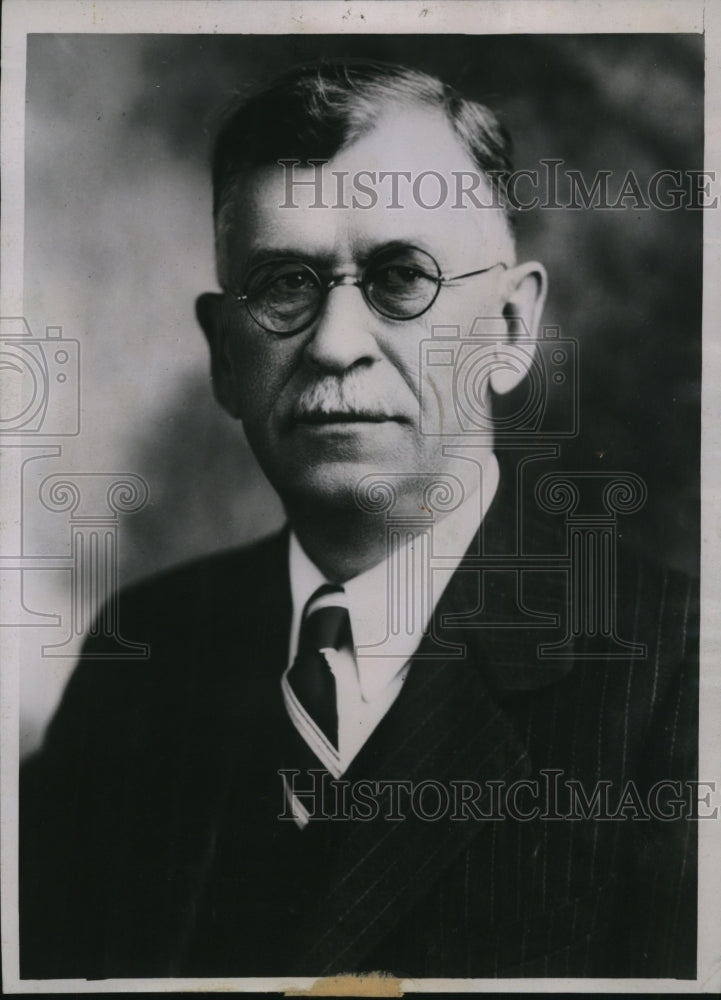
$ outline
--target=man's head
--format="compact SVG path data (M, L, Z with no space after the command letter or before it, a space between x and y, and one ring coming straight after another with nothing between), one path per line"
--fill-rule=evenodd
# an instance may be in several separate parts
M357 482L367 473L393 473L409 510L419 503L419 483L453 463L444 450L454 432L454 384L448 373L423 366L424 347L438 327L492 334L500 347L536 330L545 291L545 275L540 264L516 264L512 228L503 204L503 184L510 167L507 139L491 113L430 76L396 66L324 63L293 71L239 109L224 125L217 141L213 169L217 256L223 296L201 296L197 310L211 347L215 391L224 408L243 421L250 442L264 470L288 507L311 502L323 507L351 507ZM422 175L451 192L460 176L476 175L484 207L451 195L440 202L414 182ZM524 376L524 362L501 365L488 381L496 391L507 391ZM380 185L382 179L396 175L396 191L360 199L340 189L343 184ZM289 201L289 165L293 159L292 197ZM312 161L327 161L320 175Z
M478 103L464 99L456 90L432 76L410 68L384 63L334 60L298 66L240 105L226 120L216 139L213 160L213 204L220 275L223 284L226 261L225 238L234 223L239 181L254 169L294 158L304 165L314 160L327 160L375 128L379 116L395 105L402 112L419 107L440 112L479 172L489 180L497 203L504 206L506 177L512 170L510 138L489 109Z

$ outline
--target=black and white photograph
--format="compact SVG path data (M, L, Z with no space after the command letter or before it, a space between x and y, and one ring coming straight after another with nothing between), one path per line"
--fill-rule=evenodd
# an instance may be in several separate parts
M720 19L705 3L343 2L7 2L3 24L3 185L0 371L3 979L7 993L321 989L339 996L472 991L714 992L721 987L720 720L718 625L718 260L721 243Z

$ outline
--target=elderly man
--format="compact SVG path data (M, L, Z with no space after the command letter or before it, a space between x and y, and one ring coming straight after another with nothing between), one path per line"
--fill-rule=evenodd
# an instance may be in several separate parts
M531 371L547 280L541 263L518 261L503 185L510 168L506 138L491 113L423 73L387 65L327 63L296 69L234 111L219 133L213 163L217 259L222 292L202 295L196 309L211 350L213 389L221 405L242 424L260 465L283 501L289 525L279 536L180 568L121 595L123 632L150 645L150 659L139 664L105 658L102 637L90 638L41 752L23 775L22 976L265 976L383 969L403 976L693 976L695 960L695 831L684 808L683 783L694 777L693 588L684 578L626 561L612 577L618 628L588 637L580 628L556 657L538 652L549 626L567 621L572 591L556 528L524 507L522 529L546 556L511 573L493 572L493 555L518 525L513 499L500 480L490 423L481 418ZM459 369L470 357L483 374L474 385L475 424L459 408ZM619 657L617 636L629 636L628 655Z

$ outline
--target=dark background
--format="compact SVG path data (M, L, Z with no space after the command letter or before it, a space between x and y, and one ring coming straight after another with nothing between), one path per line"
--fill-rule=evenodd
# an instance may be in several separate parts
M264 535L283 521L280 505L260 475L238 426L212 400L204 347L192 309L196 293L214 286L208 154L221 109L235 92L271 78L294 63L323 55L345 55L403 62L440 76L493 108L514 137L516 169L540 169L541 158L561 159L591 182L597 170L610 170L612 199L630 169L643 188L655 171L703 169L703 38L691 35L527 36L415 35L247 36L37 35L28 37L25 280L26 313L35 333L54 323L81 343L82 434L64 445L63 468L81 471L130 471L145 477L152 499L144 511L122 519L120 573L122 583L199 554ZM701 211L533 210L519 214L519 257L543 260L551 281L544 321L579 343L582 434L564 445L560 468L634 471L648 483L646 508L626 520L622 528L633 545L691 571L698 563L702 217ZM53 533L38 521L36 535L41 540Z

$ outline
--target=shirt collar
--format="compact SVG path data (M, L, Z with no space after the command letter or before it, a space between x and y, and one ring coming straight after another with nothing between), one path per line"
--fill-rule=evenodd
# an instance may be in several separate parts
M443 555L443 569L429 573L425 561L432 554L422 552L423 544L418 535L400 540L393 560L389 557L344 584L354 641L359 684L364 700L369 701L378 695L405 666L417 649L445 587L458 567L492 501L498 485L499 472L496 458L492 453L484 470L483 488L466 497L458 508L444 517L433 522L433 555ZM297 649L302 611L307 601L317 588L328 581L303 550L295 534L290 531L289 570L293 609L288 663L293 662ZM393 566L401 568L401 575L409 584L390 610L394 579Z

